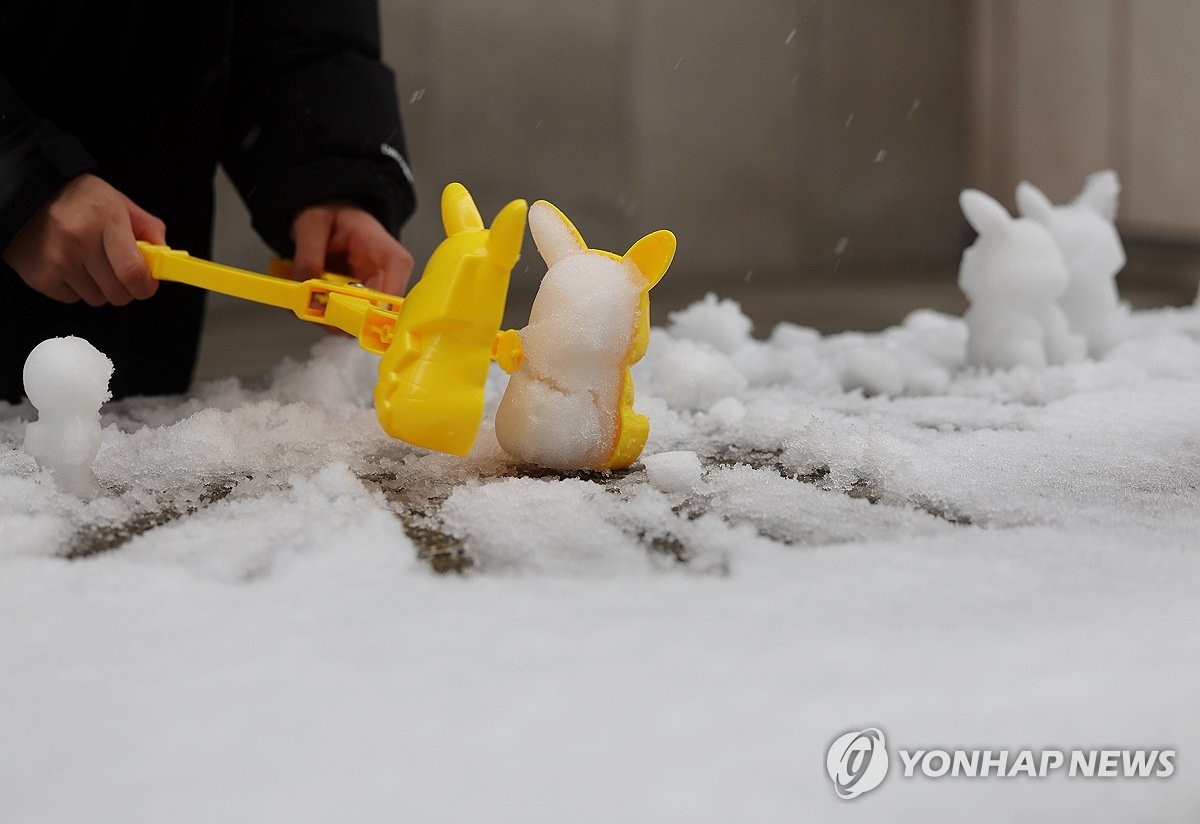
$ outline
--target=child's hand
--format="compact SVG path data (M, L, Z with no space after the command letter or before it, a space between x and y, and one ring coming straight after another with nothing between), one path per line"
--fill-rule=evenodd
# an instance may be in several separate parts
M411 255L369 212L347 203L326 203L306 208L299 213L292 224L292 238L296 246L292 272L297 279L314 278L327 271L350 276L364 281L371 289L402 296L415 263Z
M165 244L165 226L161 220L142 209L106 182L91 174L84 174L74 179L32 216L12 238L3 254L4 261L33 289L50 298L66 303L83 301L92 306L111 304L121 306L153 295L158 288L136 244L136 239L158 244Z

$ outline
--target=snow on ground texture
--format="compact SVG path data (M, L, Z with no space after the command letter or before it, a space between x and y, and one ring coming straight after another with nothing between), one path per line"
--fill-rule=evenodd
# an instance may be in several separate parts
M966 368L963 321L926 312L883 334L822 337L789 324L756 341L735 305L708 299L655 331L636 373L638 406L653 422L643 463L622 473L558 473L510 465L488 424L465 460L412 449L381 434L369 406L375 359L344 340L324 340L305 363L283 363L262 387L211 382L186 399L126 401L106 407L95 474L106 494L85 502L61 490L21 447L31 406L0 407L0 821L927 821L970 810L971 820L1193 821L1200 797L1191 755L1200 747L1200 609L1195 596L1200 570L1200 309L1134 313L1104 360L991 373ZM1176 777L1163 781L902 780L893 772L880 788L850 804L837 800L825 771L825 749L840 733L880 725L893 747L1179 749ZM891 387L842 388L876 372L880 357L905 366L905 380ZM488 388L489 422L506 380L497 370Z

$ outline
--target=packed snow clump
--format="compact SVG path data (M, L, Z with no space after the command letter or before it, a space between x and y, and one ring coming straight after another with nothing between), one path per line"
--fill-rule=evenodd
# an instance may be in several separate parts
M24 448L42 467L49 470L63 489L80 496L90 495L96 489L92 468L101 440L100 406L112 397L108 386L114 369L111 360L84 339L69 336L49 339L37 345L29 354L24 365L23 378L26 395L38 412L38 418L26 426Z
M643 455L641 461L646 470L647 479L652 486L664 492L689 494L699 492L702 482L702 466L699 458L694 451L678 450L658 453L651 455Z
M641 357L648 328L646 293L664 274L674 252L674 237L664 231L642 239L623 258L588 248L571 222L550 203L539 201L529 208L529 229L548 268L535 299L527 326L519 332L524 352L523 362L514 372L495 417L496 434L504 450L517 459L552 469L604 468L629 436L623 410L632 394L628 368ZM660 234L669 238L669 251L658 243ZM637 419L644 431L645 419Z
M529 227L548 268L533 304L528 325L520 332L525 362L513 376L496 416L496 431L502 447L514 457L544 466L570 468L602 465L617 438L616 427L623 359L629 347L640 291L639 285L623 263L587 249L553 209L540 202L529 208Z
M1115 282L1127 259L1114 223L1120 186L1115 171L1107 170L1090 175L1082 191L1072 203L1056 207L1034 184L1024 181L1017 187L1017 202L1020 213L1039 222L1049 230L1065 259L1070 274L1069 285L1058 301L1065 314L1071 330L1086 339L1089 355L1099 357L1115 343L1125 314Z

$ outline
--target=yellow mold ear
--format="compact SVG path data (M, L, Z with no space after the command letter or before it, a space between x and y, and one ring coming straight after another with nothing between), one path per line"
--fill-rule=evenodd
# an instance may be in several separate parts
M539 252L548 266L552 266L563 259L587 251L587 246L582 237L567 217L559 210L547 201L539 200L530 207L528 216L530 229Z
M624 256L623 261L632 266L646 283L646 290L652 288L664 276L672 261L678 244L675 237L669 230L659 230L638 240Z
M467 231L482 230L484 226L481 216L470 194L462 184L456 182L448 184L443 192L441 207L443 223L447 237Z
M487 244L488 252L493 261L504 271L510 271L518 260L523 240L528 207L525 200L514 200L505 206L497 215L490 228Z

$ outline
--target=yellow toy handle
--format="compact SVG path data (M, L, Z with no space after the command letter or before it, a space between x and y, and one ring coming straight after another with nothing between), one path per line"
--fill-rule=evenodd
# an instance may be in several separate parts
M383 355L392 341L403 298L369 289L356 279L328 273L318 278L298 282L273 274L265 275L193 257L184 251L139 241L138 245L153 277L159 280L183 283L227 295L289 310L303 320L336 327L358 338L363 348ZM278 262L271 267L274 273L285 276L290 270L290 264Z

